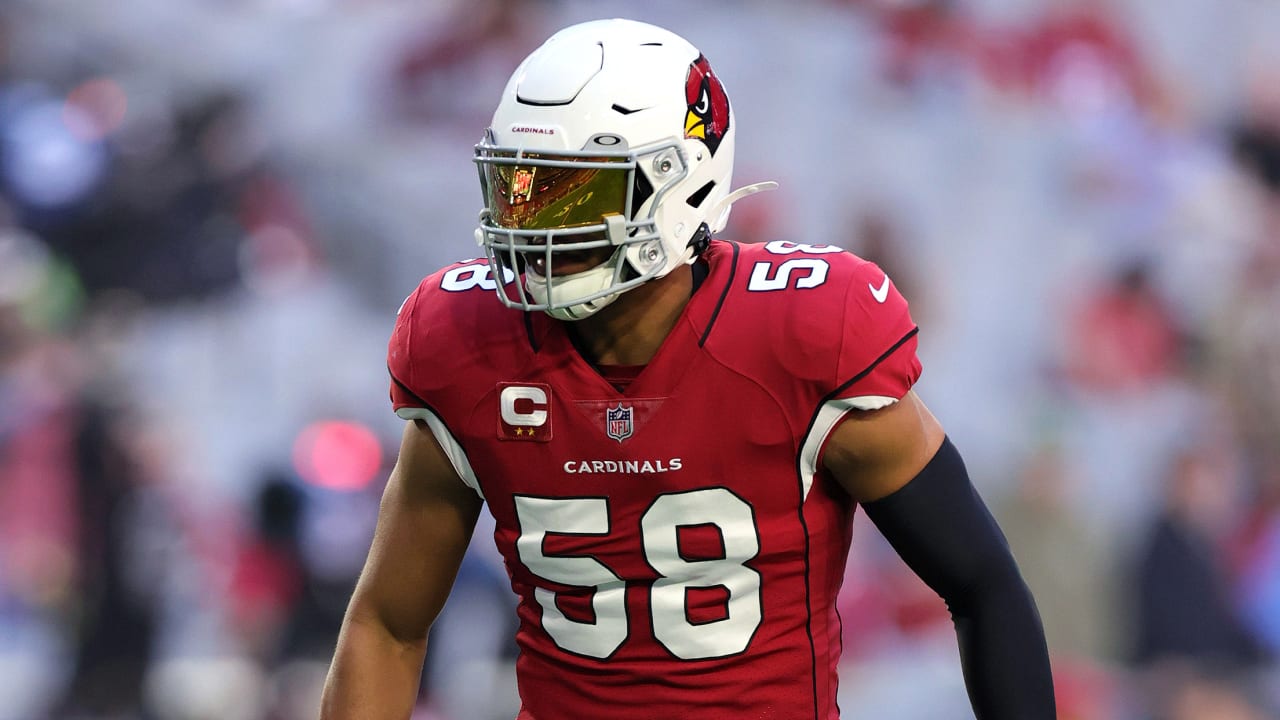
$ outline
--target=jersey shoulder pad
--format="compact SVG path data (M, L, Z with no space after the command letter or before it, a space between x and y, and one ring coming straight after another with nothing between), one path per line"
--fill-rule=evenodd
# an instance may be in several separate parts
M737 265L736 296L740 309L732 313L739 325L739 336L757 346L766 341L769 347L761 355L774 358L778 370L792 378L809 382L824 395L867 398L865 406L883 405L903 397L919 376L921 368L916 352L916 329L907 302L884 271L875 264L835 246L777 241L758 245L742 245Z
M837 397L860 397L864 407L874 407L898 400L909 391L919 377L922 369L917 353L917 326L911 315L908 302L885 271L875 263L845 252L842 273L845 277L845 300L843 305L842 339L837 374L842 384L835 393Z
M446 390L456 390L468 383L482 384L501 373L503 362L510 362L516 354L510 348L527 337L520 312L506 308L495 297L495 283L488 263L483 260L466 260L448 266L425 278L400 306L388 346L387 363L391 378L391 400L397 413L404 408L435 407ZM508 275L505 280L510 283L514 276Z

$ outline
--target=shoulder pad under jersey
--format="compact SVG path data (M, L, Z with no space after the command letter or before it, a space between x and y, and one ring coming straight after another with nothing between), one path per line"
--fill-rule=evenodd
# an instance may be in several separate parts
M402 304L388 346L387 364L391 377L391 397L396 413L406 418L405 409L440 406L452 396L465 392L469 383L488 383L513 360L512 346L526 337L522 319L523 313L506 308L494 296L494 280L488 264L485 260L467 260L446 267L424 279Z
M826 399L856 398L853 406L872 410L902 398L919 377L922 368L916 353L916 328L906 301L880 267L836 246L776 242L740 246L734 281L707 345L732 364L756 364L756 371L770 378L773 383L802 383L805 395L816 393Z

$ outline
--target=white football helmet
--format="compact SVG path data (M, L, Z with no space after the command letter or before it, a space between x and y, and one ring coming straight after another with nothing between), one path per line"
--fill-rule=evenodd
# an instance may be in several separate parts
M763 183L730 193L735 128L727 95L702 54L686 40L660 27L617 19L587 22L559 31L523 61L509 81L484 139L475 149L485 201L476 235L497 278L523 269L523 281L497 285L498 296L508 307L543 311L564 321L584 318L606 306L623 292L693 261L714 233L724 228L734 199L777 184ZM603 263L580 270L583 254L610 247L614 250ZM570 273L556 273L557 264L573 266Z

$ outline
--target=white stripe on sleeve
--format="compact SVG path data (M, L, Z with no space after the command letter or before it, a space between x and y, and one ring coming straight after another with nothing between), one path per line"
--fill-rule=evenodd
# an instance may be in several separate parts
M805 438L800 451L800 467L802 487L802 502L807 498L817 471L818 456L829 435L843 417L851 410L875 410L894 404L898 399L887 396L869 395L849 398L840 398L826 402L819 410L811 430Z
M433 412L425 408L404 407L396 410L396 414L403 419L408 420L421 419L426 423L441 446L463 483L474 490L483 501L484 495L480 488L479 482L462 447L449 431L441 419Z

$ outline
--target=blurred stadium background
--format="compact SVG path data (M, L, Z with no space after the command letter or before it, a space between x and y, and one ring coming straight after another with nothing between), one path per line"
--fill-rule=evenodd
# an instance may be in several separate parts
M926 371L919 389L965 452L973 476L1003 522L1045 618L1064 720L1252 720L1280 716L1280 9L1270 0L861 0L584 2L565 0L10 0L0 5L0 719L311 719L346 599L364 555L400 428L386 400L385 344L399 300L438 265L476 254L471 232L480 200L470 155L509 72L548 33L572 22L620 14L665 25L693 40L713 62L735 102L740 183L777 178L783 189L740 205L725 238L835 243L880 262L914 303ZM969 718L951 627L939 600L910 575L865 522L860 523L842 605L846 646L841 705L850 720ZM433 641L419 715L436 720L513 718L510 592L483 526Z

